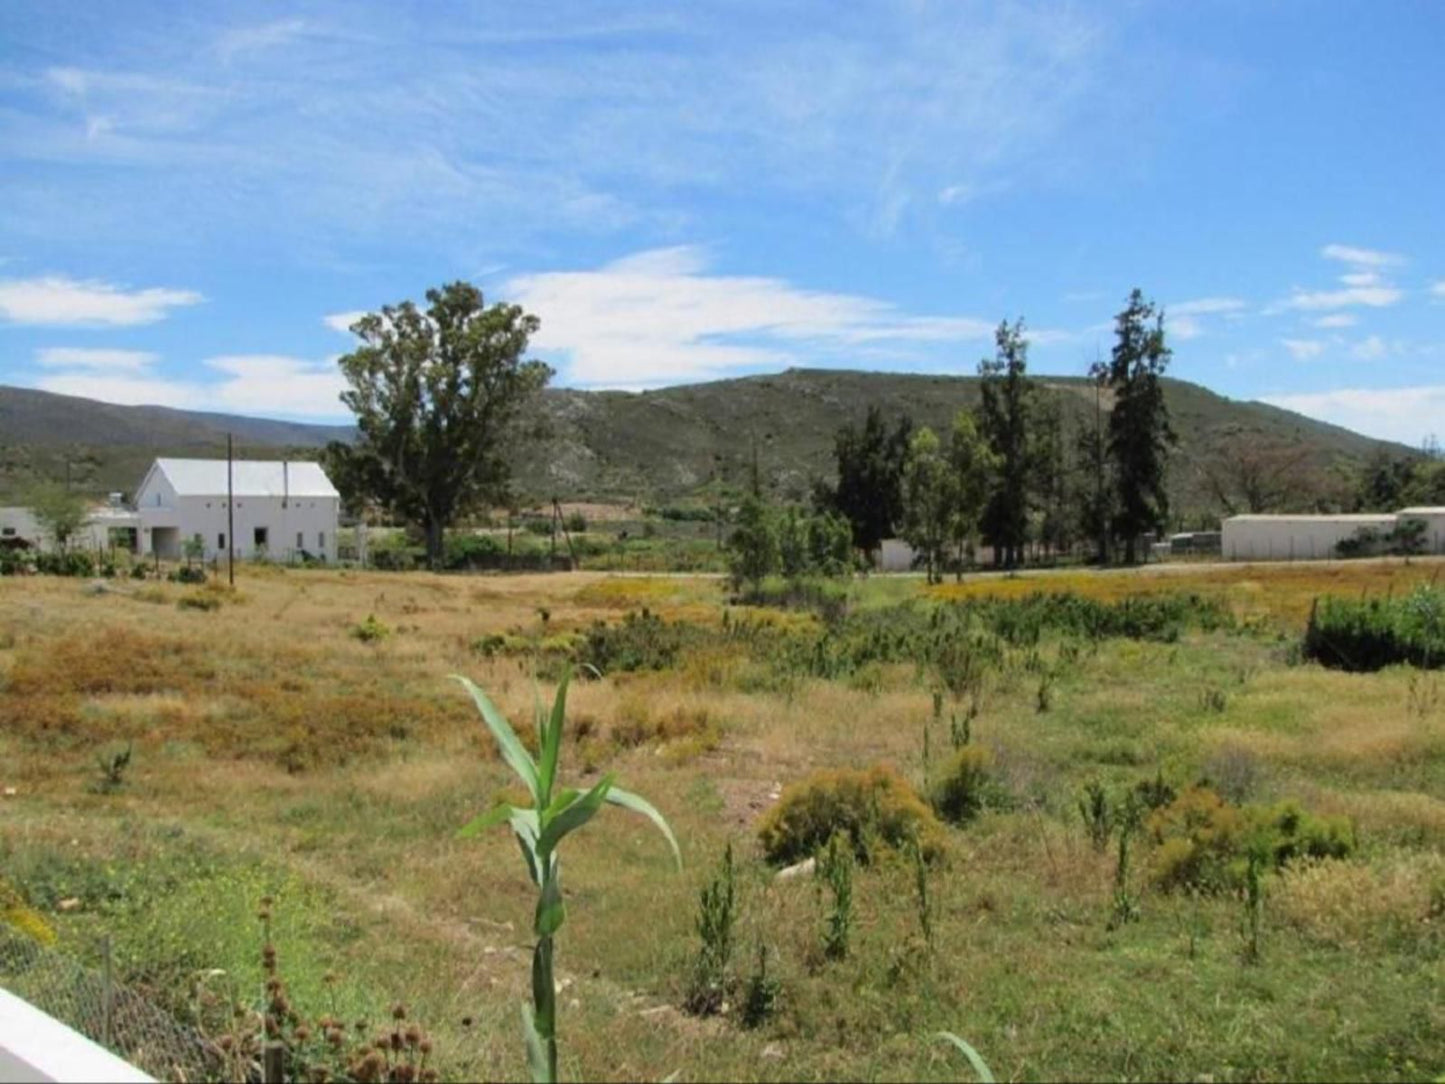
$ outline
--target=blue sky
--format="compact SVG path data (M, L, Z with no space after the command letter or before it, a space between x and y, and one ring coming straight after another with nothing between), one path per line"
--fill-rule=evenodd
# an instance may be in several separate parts
M1177 376L1411 443L1445 432L1445 64L1445 6L1431 2L979 5L959 2L471 5L7 2L0 23L0 381L113 400L341 421L334 357L348 349L347 316L464 278L541 316L536 348L567 386L641 388L801 365L971 373L999 318L1026 317L1037 372L1078 373L1110 345L1110 320L1135 284L1166 306Z

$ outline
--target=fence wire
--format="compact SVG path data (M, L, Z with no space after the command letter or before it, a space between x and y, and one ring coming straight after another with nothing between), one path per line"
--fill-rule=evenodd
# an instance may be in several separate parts
M187 1082L218 1079L223 1071L212 1047L197 1031L180 1022L141 993L113 980L106 970L89 967L65 953L0 928L0 985L159 1080Z

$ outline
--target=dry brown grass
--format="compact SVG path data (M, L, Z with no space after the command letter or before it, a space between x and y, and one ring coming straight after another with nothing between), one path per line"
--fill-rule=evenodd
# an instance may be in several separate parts
M1372 922L1409 932L1431 872L1411 851L1445 847L1445 804L1438 792L1441 716L1409 711L1406 674L1346 675L1282 664L1283 646L1268 638L1190 635L1177 645L1110 642L1059 679L1051 712L1035 711L1031 676L991 679L972 739L997 751L999 776L1018 804L949 834L948 858L935 875L939 953L927 968L919 963L911 869L881 861L857 882L858 940L876 972L807 970L818 918L812 885L785 892L750 874L743 937L775 948L790 1000L773 1031L706 1030L659 1008L681 996L698 887L727 838L758 869L757 825L780 792L812 772L893 763L915 791L923 786L920 747L932 700L909 666L883 669L865 682L751 683L761 664L725 646L688 654L678 670L573 682L564 775L571 786L612 769L668 815L683 845L688 871L676 878L645 827L608 812L570 854L566 1024L572 1076L731 1075L890 1077L956 1074L957 1066L919 1054L915 1026L941 1001L957 1027L992 1040L1000 1077L1190 1075L1221 1064L1222 1052L1125 1066L1099 1055L1111 1013L1128 1019L1151 1049L1237 1025L1195 1018L1227 985L1172 1001L1166 996L1236 972L1221 932L1218 968L1195 975L1178 944L1177 900L1146 899L1144 924L1115 945L1103 933L1113 866L1090 849L1073 808L1082 782L1098 777L1116 793L1158 770L1183 783L1220 750L1242 750L1260 762L1264 800L1294 796L1311 811L1354 819L1365 858L1280 883L1267 906L1304 942L1383 951ZM73 580L0 581L0 785L19 786L0 826L0 841L93 854L97 862L172 847L171 828L238 862L273 861L333 893L352 937L335 951L376 981L410 983L432 1019L477 1018L468 1033L453 1025L447 1049L483 1078L517 1073L516 1000L525 988L532 891L506 833L463 844L451 834L507 785L454 671L476 678L529 741L534 693L530 660L477 657L470 644L482 635L518 630L526 637L575 627L646 606L667 619L721 620L725 597L719 581L596 575L477 577L248 570L219 612L191 613L144 601L126 587L92 598ZM1296 629L1314 591L1399 590L1434 571L1427 563L1363 562L1348 565L1195 569L1186 573L1030 575L965 582L962 594L1068 589L1103 598L1166 588L1223 592L1235 607ZM97 742L133 738L137 756L126 786L108 797L87 792ZM359 644L347 631L371 613L396 632L380 644ZM1201 711L1201 689L1226 689L1227 711ZM1217 929L1233 930L1235 902L1218 901ZM947 723L932 732L934 765L947 754ZM910 1017L888 1006L909 996L923 988ZM1276 1062L1254 1061L1259 1076L1289 1075ZM1260 1001L1249 1009L1277 1029L1280 1018ZM921 581L875 585L921 595Z

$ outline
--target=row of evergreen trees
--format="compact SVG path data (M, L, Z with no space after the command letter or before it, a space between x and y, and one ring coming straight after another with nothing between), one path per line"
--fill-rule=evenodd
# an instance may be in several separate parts
M974 411L960 411L944 438L903 418L890 423L872 407L861 428L846 427L836 436L837 484L816 487L814 504L847 520L854 544L867 554L876 553L883 539L899 534L915 548L932 579L949 563L959 567L971 558L976 538L992 546L994 565L1010 569L1023 563L1026 545L1034 540L1052 551L1069 550L1080 537L1092 540L1098 561L1106 561L1117 551L1127 564L1139 560L1139 538L1166 525L1169 511L1166 478L1169 454L1175 442L1161 382L1170 360L1162 312L1136 289L1116 319L1116 341L1109 360L1091 368L1098 395L1096 422L1067 439L1057 398L1045 394L1029 373L1023 320L999 325L994 356L979 362L980 402ZM1105 419L1104 398L1112 403Z

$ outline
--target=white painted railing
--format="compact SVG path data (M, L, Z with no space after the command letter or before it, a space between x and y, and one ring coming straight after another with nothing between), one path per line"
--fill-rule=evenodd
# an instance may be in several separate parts
M24 1084L46 1082L152 1082L153 1078L15 995L0 988L0 1084Z

